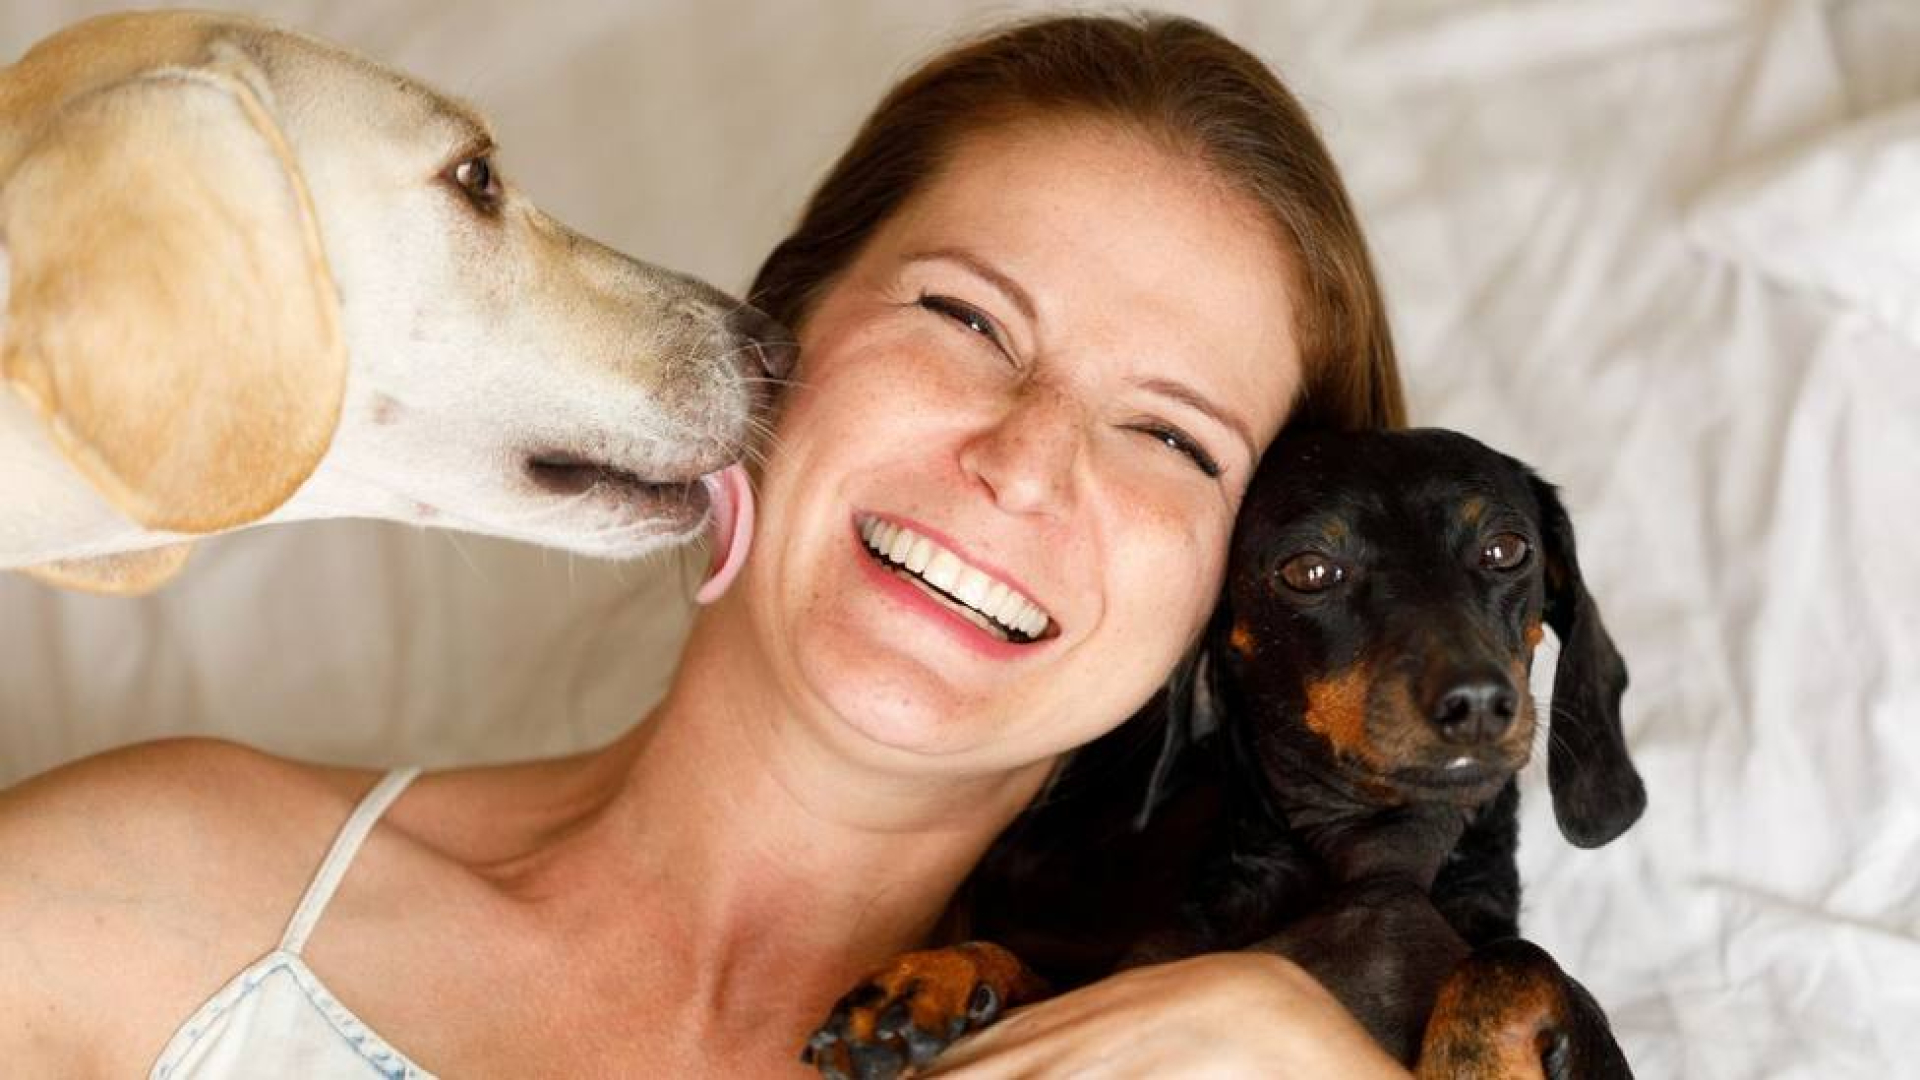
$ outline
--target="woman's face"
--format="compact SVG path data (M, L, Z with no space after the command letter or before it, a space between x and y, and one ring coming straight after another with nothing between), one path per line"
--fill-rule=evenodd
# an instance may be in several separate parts
M1003 127L960 144L947 168L882 228L817 303L801 333L802 355L762 483L760 522L741 595L778 679L827 709L811 711L865 747L939 758L965 768L1012 768L1046 759L1109 730L1148 698L1199 631L1216 597L1233 518L1259 452L1276 432L1301 378L1282 243L1254 206L1201 167L1118 125L1060 121Z

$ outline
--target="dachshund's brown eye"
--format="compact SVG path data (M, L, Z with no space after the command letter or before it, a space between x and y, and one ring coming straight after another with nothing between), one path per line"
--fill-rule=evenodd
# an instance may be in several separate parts
M1485 542L1480 553L1480 564L1483 568L1502 571L1516 569L1526 563L1532 547L1523 537L1513 533L1502 533Z
M447 175L476 205L484 209L491 208L499 199L501 192L489 156L484 154L462 160L454 165Z
M1283 583L1292 590L1303 593L1317 593L1332 587L1345 579L1346 571L1341 565L1322 554L1310 552L1294 556L1280 567L1278 575Z

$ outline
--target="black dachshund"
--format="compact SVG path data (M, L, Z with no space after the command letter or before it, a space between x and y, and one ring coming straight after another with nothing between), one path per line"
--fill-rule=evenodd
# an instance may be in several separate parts
M1631 1074L1593 997L1518 933L1517 770L1528 760L1538 728L1527 680L1543 623L1560 639L1548 753L1549 780L1561 832L1583 848L1608 843L1643 812L1645 790L1627 755L1617 712L1627 674L1580 576L1570 522L1554 491L1523 465L1455 432L1421 431L1289 434L1268 450L1239 517L1224 596L1197 663L1163 703L1074 758L1041 802L1002 837L963 897L977 942L905 956L846 995L803 1053L828 1076L890 1077L908 1072L1006 1009L1130 965L1218 950L1259 949L1291 957L1335 993L1387 1049L1429 1076L1623 1077Z

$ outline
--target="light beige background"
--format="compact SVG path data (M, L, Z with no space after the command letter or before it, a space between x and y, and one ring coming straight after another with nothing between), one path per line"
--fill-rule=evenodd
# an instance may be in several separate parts
M1872 111L1920 97L1920 8L1909 0L1249 0L1183 5L1273 61L1315 111L1348 174L1382 264L1419 421L1461 427L1536 463L1568 490L1591 583L1635 673L1627 720L1654 801L1646 819L1617 845L1574 853L1553 832L1538 776L1530 775L1524 859L1529 929L1606 1001L1643 1076L1892 1076L1920 1059L1920 800L1920 574L1911 555L1920 455L1920 356L1854 313L1706 257L1685 241L1686 207L1718 179ZM661 688L688 615L685 566L609 566L495 541L339 522L255 532L203 545L182 581L135 603L65 596L0 577L0 783L110 744L170 734L208 732L331 761L451 763L566 750L604 738L639 716ZM784 2L285 3L251 8L373 55L477 103L497 125L504 168L558 217L616 246L739 290L875 97L920 55L1023 4ZM102 4L10 0L0 12L0 59Z

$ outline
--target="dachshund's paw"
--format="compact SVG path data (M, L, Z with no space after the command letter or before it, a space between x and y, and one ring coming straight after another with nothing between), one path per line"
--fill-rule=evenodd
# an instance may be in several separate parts
M1424 1080L1533 1080L1630 1080L1632 1074L1596 1001L1539 947L1518 938L1494 942L1476 950L1451 973L1443 985L1426 1031L1416 1073Z
M831 1080L883 1080L911 1076L961 1036L995 1021L1005 1009L1033 1000L1042 993L1039 981L1010 953L997 946L979 942L905 954L870 976L839 1000L826 1022L809 1039L800 1058Z

